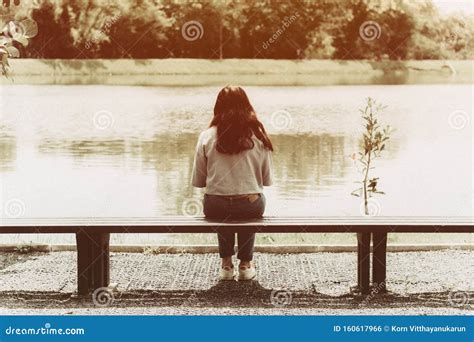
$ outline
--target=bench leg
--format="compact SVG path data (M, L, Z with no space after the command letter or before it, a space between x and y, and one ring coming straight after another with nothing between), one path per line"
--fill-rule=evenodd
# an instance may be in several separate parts
M369 294L370 274L370 241L371 233L357 233L358 247L358 269L357 273L358 283L358 288L362 294Z
M387 240L387 233L373 233L373 272L372 276L373 282L373 286L378 289L378 293L382 293L386 292L386 262Z
M110 233L94 233L80 232L76 234L77 252L78 286L78 295L88 295L96 289L102 287L107 287L110 281L109 266L109 243Z

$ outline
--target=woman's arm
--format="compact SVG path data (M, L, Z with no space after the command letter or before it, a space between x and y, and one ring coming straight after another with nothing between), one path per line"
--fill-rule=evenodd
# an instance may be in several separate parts
M264 158L262 168L262 173L263 185L266 186L271 186L273 183L273 167L272 156L272 152L266 149L264 149Z
M202 188L206 187L207 169L207 158L205 154L204 146L203 141L203 134L201 133L198 140L195 153L192 176L192 186Z

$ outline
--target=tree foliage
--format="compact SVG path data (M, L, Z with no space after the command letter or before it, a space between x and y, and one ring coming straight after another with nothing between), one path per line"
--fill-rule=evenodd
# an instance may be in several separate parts
M471 17L461 15L441 16L430 0L411 2L396 0L387 1L357 0L288 1L268 0L246 1L211 0L199 1L155 0L44 0L40 2L23 1L21 6L0 8L1 17L10 21L31 16L38 24L39 32L27 50L21 50L23 57L40 58L259 58L286 59L320 58L349 59L436 59L445 58L456 59L473 58L474 44L474 32ZM196 24L193 28L198 35L186 40L183 34L183 27L190 23Z
M35 21L27 18L21 21L10 21L6 23L0 35L0 75L8 77L9 67L9 57L18 58L20 54L19 46L25 47L29 45L30 39L36 36L38 29Z

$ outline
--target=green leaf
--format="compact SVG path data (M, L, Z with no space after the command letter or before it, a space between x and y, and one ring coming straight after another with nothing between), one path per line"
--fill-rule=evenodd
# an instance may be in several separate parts
M24 46L26 47L28 45L28 41L27 37L26 37L23 35L17 35L19 36L14 36L13 40L17 41L18 42Z
M360 189L357 189L351 192L351 195L357 197L361 197L362 195L363 188L358 188Z
M7 51L9 56L14 58L18 58L20 56L20 52L19 51L16 47L12 46L10 46L6 48Z
M28 19L23 20L20 22L20 26L21 24L23 30L23 34L26 38L30 38L35 37L38 33L38 27L36 22L34 21L36 20L31 19L28 18Z

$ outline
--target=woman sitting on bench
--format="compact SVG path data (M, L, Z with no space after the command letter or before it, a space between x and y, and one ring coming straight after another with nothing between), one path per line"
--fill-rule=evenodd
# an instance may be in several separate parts
M263 125L259 120L244 90L240 87L227 86L219 92L214 109L214 115L209 128L200 134L195 153L192 181L193 187L206 187L204 199L204 213L207 218L222 220L249 219L262 217L265 209L265 198L263 194L263 186L270 186L272 182L272 165L271 154L273 147ZM255 234L242 232L238 234L238 252L237 257L240 261L238 280L244 280L254 279L256 275L255 265L252 263L255 238ZM232 261L235 243L235 232L222 232L218 234L219 252L222 262L220 273L220 280L233 280L236 274Z

